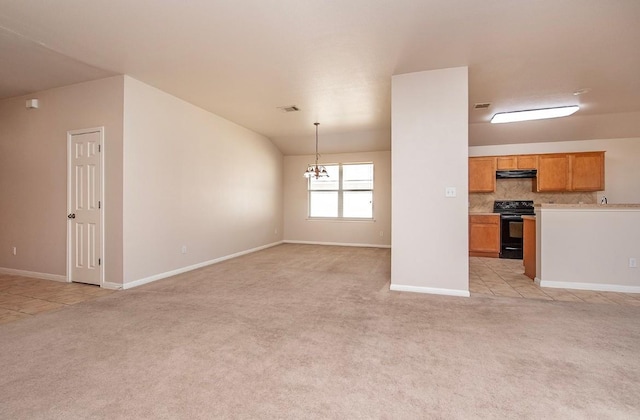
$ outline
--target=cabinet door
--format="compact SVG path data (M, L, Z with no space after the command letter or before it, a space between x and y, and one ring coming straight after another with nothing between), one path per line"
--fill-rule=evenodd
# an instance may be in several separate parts
M518 169L518 166L517 161L518 157L516 156L498 156L497 159L497 169L500 170L507 170Z
M588 152L584 153L574 154L570 156L571 162L571 191L599 191L604 190L604 152Z
M500 250L500 215L471 215L469 219L469 251L471 256L479 256L498 257Z
M469 193L478 192L494 192L496 184L496 157L473 157L469 159Z
M528 278L534 279L536 275L536 223L535 219L525 218L523 221L524 225L523 230L523 257L524 273Z
M538 155L516 155L512 156L497 156L497 170L506 170L529 169L537 169L537 163Z
M521 156L517 156L517 169L537 169L538 167L538 155L519 155Z
M564 154L551 154L547 155L538 155L538 170L535 184L537 192L543 192L547 191L551 192L555 192L567 191L570 187L570 160L568 155Z

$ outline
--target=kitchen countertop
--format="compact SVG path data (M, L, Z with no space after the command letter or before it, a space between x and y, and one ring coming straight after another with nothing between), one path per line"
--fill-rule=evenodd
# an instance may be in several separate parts
M587 210L628 209L640 209L640 204L573 204L567 204L545 203L537 204L533 205L537 209L578 209Z

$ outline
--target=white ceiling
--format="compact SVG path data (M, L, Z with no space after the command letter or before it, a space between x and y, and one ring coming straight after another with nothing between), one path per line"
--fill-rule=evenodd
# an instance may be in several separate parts
M390 149L390 88L392 75L425 70L461 66L469 66L470 145L624 137L640 137L640 0L317 0L189 0L68 0L55 2L0 0L0 99L115 74L127 74L271 138L285 154L313 154L314 121L320 121L320 145L323 153ZM487 122L495 112L561 105L580 104L582 109L570 118L534 122L492 125ZM471 109L476 102L492 102L490 110L479 111ZM282 113L278 106L298 105L300 113ZM575 97L574 90L590 87L591 92Z

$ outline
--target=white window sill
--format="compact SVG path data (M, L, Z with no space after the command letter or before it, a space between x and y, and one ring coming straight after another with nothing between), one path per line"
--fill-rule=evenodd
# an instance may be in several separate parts
M377 221L376 220L372 218L371 219L363 218L335 218L327 217L323 218L319 217L310 217L306 218L307 221L318 222L318 221L323 222L368 222L372 223Z

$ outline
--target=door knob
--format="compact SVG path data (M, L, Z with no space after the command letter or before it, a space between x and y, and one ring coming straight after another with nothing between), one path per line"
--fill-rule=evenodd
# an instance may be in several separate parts
M75 219L76 216L73 212L71 215L70 213L67 217L70 219Z

